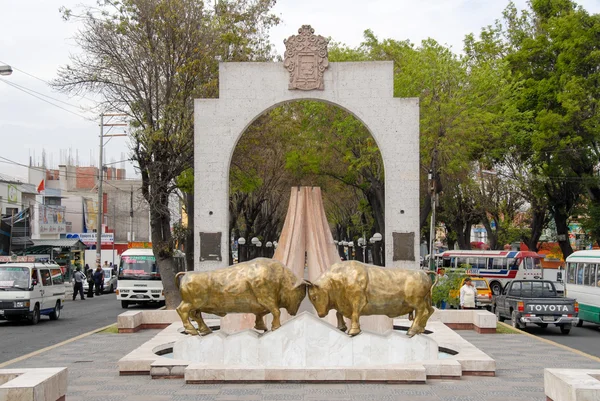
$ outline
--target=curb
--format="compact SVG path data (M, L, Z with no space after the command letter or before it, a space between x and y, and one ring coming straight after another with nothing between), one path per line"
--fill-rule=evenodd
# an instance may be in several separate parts
M564 349L588 358L596 362L600 362L600 358L595 356L573 348L541 337L536 336L520 329L515 328L511 325L505 324L507 323L497 321L497 325L498 324L505 326L513 330L517 331L521 334L528 336L542 342Z
M13 359L2 363L0 363L0 368L3 368L14 363L21 361L48 351L76 341L83 338L104 330L110 327L115 325L117 323L112 323L112 324L102 327L93 330L53 345L43 348L22 356Z

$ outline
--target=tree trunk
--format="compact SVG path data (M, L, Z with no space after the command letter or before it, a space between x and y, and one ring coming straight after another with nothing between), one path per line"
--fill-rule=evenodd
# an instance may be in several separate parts
M186 270L189 271L194 271L194 241L195 237L194 232L194 193L184 193L185 200L186 204L186 210L188 218L187 234L185 240L185 248Z
M559 238L558 242L560 247L563 254L563 258L566 259L573 251L569 239L568 216L558 207L554 209L554 218L556 226L558 238Z
M525 243L530 250L534 252L538 252L538 243L542 233L547 221L547 212L545 208L541 208L533 211L532 219L530 225L531 233L529 237L522 238Z
M373 213L374 221L374 228L375 232L379 232L383 235L385 232L385 194L383 185L378 181L377 182L373 182L368 190L364 192L365 195Z

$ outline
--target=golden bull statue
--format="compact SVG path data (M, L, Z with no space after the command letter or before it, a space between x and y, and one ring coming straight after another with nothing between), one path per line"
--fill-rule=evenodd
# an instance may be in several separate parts
M411 337L424 332L427 321L434 311L431 305L431 293L433 285L427 273L420 270L388 269L366 264L356 261L347 261L334 264L328 271L324 273L313 283L309 283L308 292L310 302L314 305L319 317L325 317L331 309L335 309L338 323L337 328L346 332L345 317L351 320L351 326L348 334L354 336L361 332L359 320L360 316L373 315L385 315L392 318L415 312L412 324L407 334Z
M204 335L211 333L210 329L205 323L201 315L202 312L214 314L222 317L229 313L252 313L256 315L255 326L257 330L267 330L263 317L270 312L273 316L272 331L280 327L280 308L284 308L292 315L296 314L300 305L306 294L307 283L296 278L294 274L281 263L272 259L258 258L253 260L225 268L206 272L194 272L178 273L175 278L175 283L180 292L182 301L176 309L183 323L186 332L193 335L199 334ZM198 330L190 323L190 317L198 323Z

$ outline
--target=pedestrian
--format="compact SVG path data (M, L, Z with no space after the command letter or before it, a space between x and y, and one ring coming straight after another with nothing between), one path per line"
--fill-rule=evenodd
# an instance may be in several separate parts
M81 300L85 300L83 290L83 283L86 278L85 274L81 272L81 267L77 265L74 275L73 301L75 301L77 295L79 292Z
M460 309L476 309L476 303L477 289L472 285L472 281L470 277L464 278L464 284L460 290Z
M88 287L87 297L89 298L93 298L94 285L93 274L93 269L90 268L88 264L86 264L86 271L85 271L87 279Z
M103 287L104 277L104 273L102 267L98 265L93 275L93 280L95 287L95 295L101 295L101 288Z

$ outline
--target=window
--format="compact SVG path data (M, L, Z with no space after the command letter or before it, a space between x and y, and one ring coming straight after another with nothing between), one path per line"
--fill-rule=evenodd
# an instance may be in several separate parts
M597 282L600 281L600 266L598 265L593 265L592 274L591 272L592 281L591 286L596 286L600 287L600 283Z
M532 258L534 264L533 268L536 269L542 269L541 263L541 259L539 258Z
M567 283L571 284L575 284L575 278L576 274L577 264L572 262L568 264L567 271Z
M454 259L448 258L443 258L442 261L442 267L446 267L445 268L449 267L453 267Z
M586 269L584 272L584 284L590 286L595 286L596 266L598 265L594 264L587 264Z
M493 261L492 269L505 269L506 267L506 259L502 258L492 258L494 259L489 259Z
M521 282L513 282L509 292L509 295L514 296L521 296L522 284Z
M460 268L464 268L469 262L467 258L463 257L458 257L457 259L457 263L456 267Z
M48 269L41 269L40 272L43 286L51 286L52 284L52 280L50 272Z
M508 258L507 261L507 266L508 266L510 270L518 270L520 260L515 258Z
M576 284L581 285L583 284L583 279L584 265L586 264L579 264L577 267Z
M583 285L590 285L590 274L589 276L590 270L590 264L586 264L588 263L584 264L583 273Z
M60 269L51 269L51 273L52 281L53 285L62 284L64 283L62 272Z
M527 257L523 259L525 260L524 261L525 269L529 270L533 269L534 264L533 263L533 259L531 257Z

